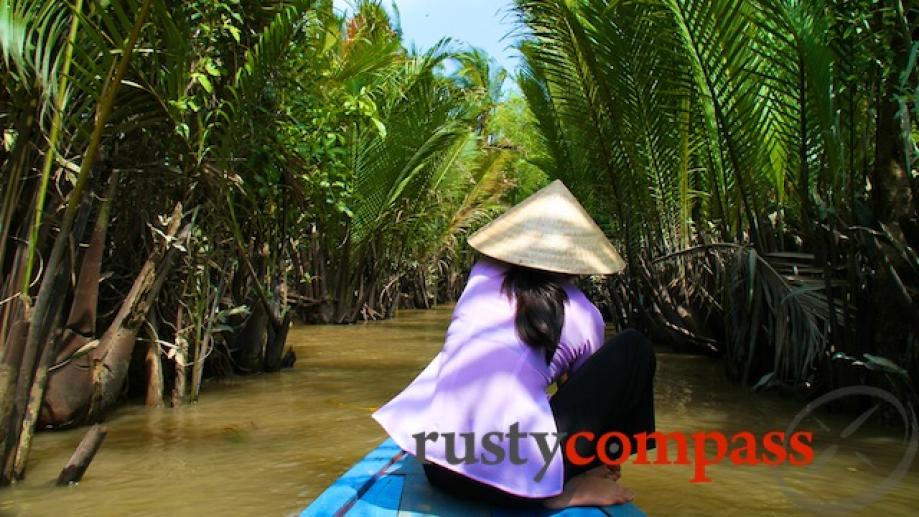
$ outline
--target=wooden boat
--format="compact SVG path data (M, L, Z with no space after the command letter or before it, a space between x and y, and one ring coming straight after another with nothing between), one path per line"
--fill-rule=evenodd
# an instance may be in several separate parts
M420 464L411 455L404 453L392 440L387 440L367 455L339 478L301 513L301 517L356 516L402 517L439 516L485 517L540 516L586 517L590 516L643 517L644 513L632 503L602 508L571 508L563 510L518 510L494 507L474 502L461 500L433 487L427 482Z

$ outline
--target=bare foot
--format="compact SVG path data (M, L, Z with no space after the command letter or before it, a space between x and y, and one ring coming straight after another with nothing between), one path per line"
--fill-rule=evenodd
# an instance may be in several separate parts
M621 465L605 465L605 464L594 468L584 473L584 475L602 477L612 479L613 481L617 481L622 477L621 469Z
M614 480L603 476L582 474L571 479L564 487L563 493L544 502L544 506L551 509L559 509L577 506L609 506L629 502L634 499L634 493L630 490L617 484Z

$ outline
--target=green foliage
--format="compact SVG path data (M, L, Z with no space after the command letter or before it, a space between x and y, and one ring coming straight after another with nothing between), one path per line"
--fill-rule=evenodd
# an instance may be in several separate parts
M549 183L548 178L542 167L549 158L540 136L535 118L529 110L524 97L518 94L514 94L500 103L496 108L487 129L496 146L508 149L513 153L514 158L510 166L512 170L510 176L515 179L516 186L510 195L510 204L516 204Z
M525 66L517 79L538 128L538 142L526 146L538 150L529 160L552 178L565 179L623 250L629 265L625 278L612 281L624 323L642 326L660 338L726 353L733 372L749 382L767 373L770 384L814 385L832 350L855 346L876 328L863 317L886 289L897 293L899 313L917 314L914 270L900 248L916 249L916 181L915 106L917 46L913 43L919 12L907 2L803 2L795 0L516 0L517 12L526 32L520 47ZM898 356L919 372L919 364L902 343L915 343L915 330L897 326ZM884 243L865 241L861 224L880 231L888 223L904 230ZM890 335L872 334L879 351L895 346ZM890 273L890 285L871 277L873 267Z

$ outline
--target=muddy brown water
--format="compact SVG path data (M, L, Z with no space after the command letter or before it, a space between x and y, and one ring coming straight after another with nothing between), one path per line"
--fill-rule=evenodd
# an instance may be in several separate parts
M0 515L37 515L99 516L112 515L197 516L214 515L294 515L312 501L333 480L386 436L368 415L407 384L439 350L450 315L449 307L430 311L406 311L393 321L347 326L305 326L292 329L289 338L299 357L295 368L278 374L228 380L206 385L199 404L178 409L122 408L108 420L109 436L79 487L58 488L51 485L83 434L84 429L37 435L26 482L0 492ZM908 462L910 452L901 429L891 425L875 425L873 416L863 425L851 424L858 415L831 415L818 411L802 419L796 428L818 429L815 462L809 467L734 466L727 462L706 469L713 482L692 484L693 466L625 465L622 483L636 491L638 504L650 515L914 515L919 505L919 461ZM755 395L725 380L718 360L659 351L656 390L657 425L660 431L721 431L729 436L740 431L763 432L788 429L806 403L774 395Z

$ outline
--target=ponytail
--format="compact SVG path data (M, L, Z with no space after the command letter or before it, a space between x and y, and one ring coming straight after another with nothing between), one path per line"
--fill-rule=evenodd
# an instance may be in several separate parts
M516 310L515 325L516 331L521 340L531 347L544 353L547 364L551 362L560 340L564 319L564 304L569 298L564 289L560 275L532 269L514 266L506 274L501 290L509 296L513 295L516 300Z

